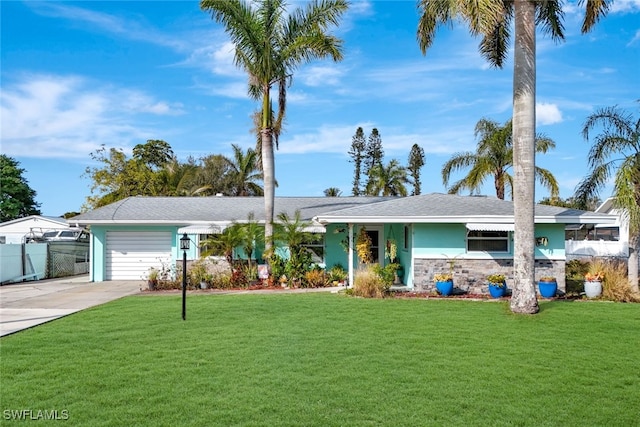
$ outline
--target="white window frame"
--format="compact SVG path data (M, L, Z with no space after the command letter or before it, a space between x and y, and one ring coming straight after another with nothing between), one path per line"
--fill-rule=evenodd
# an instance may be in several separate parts
M467 253L497 253L501 254L506 253L510 253L510 232L508 231L468 230L466 237L466 249ZM469 246L470 241L478 242L485 241L506 241L506 250L502 251L481 249L479 250L471 250ZM500 236L477 236L469 236L474 233L503 233L506 235L504 237Z

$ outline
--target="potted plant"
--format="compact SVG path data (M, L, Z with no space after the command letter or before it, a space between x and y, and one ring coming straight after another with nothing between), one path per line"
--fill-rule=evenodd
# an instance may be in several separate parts
M436 285L436 288L441 295L448 296L453 293L453 277L451 273L440 273L434 275L434 281Z
M552 298L556 295L557 289L557 281L555 277L551 276L542 276L539 281L538 284L540 295L545 298Z
M602 292L602 282L604 279L604 271L594 268L589 270L585 275L585 280L584 285L585 293L587 297L592 298L600 296Z
M505 275L501 274L492 274L487 277L488 286L490 294L493 298L499 298L505 295L506 289L506 279Z

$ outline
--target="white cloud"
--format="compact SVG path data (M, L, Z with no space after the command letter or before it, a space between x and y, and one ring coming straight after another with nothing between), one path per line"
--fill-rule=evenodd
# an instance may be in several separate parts
M619 0L617 1L613 1L610 7L610 13L635 13L640 12L640 0Z
M177 50L183 50L187 47L180 39L161 33L150 25L143 25L138 21L125 19L117 16L69 5L64 3L56 2L27 2L34 12L47 16L66 19L77 22L83 23L93 30L99 29L126 39L143 41L157 45L170 47Z
M151 136L154 132L133 124L138 114L175 115L182 113L181 107L157 100L139 91L109 87L96 87L94 83L75 76L31 75L16 83L10 83L5 79L1 96L2 152L11 156L34 157L60 157L71 158L84 157L104 143L114 146L127 146L130 142Z
M317 86L338 85L343 74L343 71L337 67L321 66L311 66L300 71L298 78L303 81L306 85L315 87Z
M404 162L413 144L417 143L423 148L426 154L450 154L454 152L473 149L474 144L473 127L462 127L435 133L423 132L407 133L400 129L395 129L391 127L384 127L385 131L381 135L387 161L394 158ZM378 124L367 122L340 126L332 125L323 125L314 132L287 133L281 137L278 153L286 154L333 153L347 155L355 131L358 127L362 127L367 137L374 127L381 128Z
M542 103L536 103L536 124L547 125L557 123L559 123L563 121L562 113L556 104Z

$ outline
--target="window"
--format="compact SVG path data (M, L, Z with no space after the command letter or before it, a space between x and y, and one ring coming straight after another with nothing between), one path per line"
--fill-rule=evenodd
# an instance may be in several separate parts
M312 262L320 266L324 266L324 234L314 234L314 241L311 243L306 243L302 245L312 256Z
M509 233L506 231L491 231L469 230L467 236L467 252L509 252Z

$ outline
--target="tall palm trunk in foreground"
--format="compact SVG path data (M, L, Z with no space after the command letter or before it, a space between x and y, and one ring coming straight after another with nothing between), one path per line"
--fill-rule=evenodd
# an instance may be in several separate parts
M533 314L539 311L535 287L535 239L534 235L535 219L534 207L535 193L535 111L536 77L535 5L529 1L515 1L515 34L513 92L514 195L514 226L516 231L514 235L514 287L510 304L512 312Z

